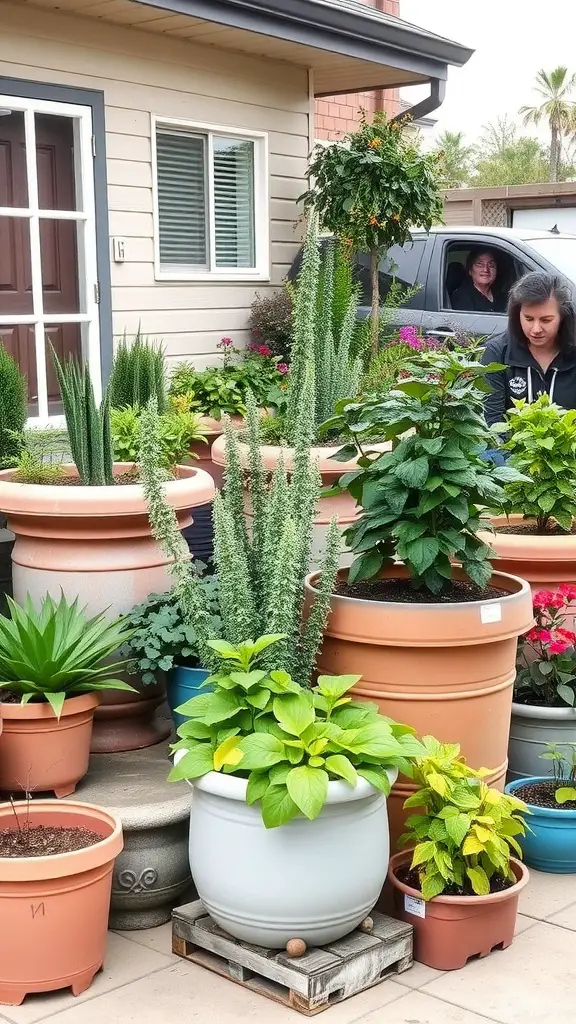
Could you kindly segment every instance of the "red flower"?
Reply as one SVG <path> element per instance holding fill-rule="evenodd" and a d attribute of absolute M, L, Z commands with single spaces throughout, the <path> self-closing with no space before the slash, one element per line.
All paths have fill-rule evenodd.
<path fill-rule="evenodd" d="M 223 337 L 220 342 L 218 346 L 219 347 L 227 348 L 233 345 L 233 342 L 231 338 L 227 337 Z"/>
<path fill-rule="evenodd" d="M 563 595 L 557 592 L 547 591 L 538 591 L 533 597 L 533 604 L 536 609 L 558 608 L 562 608 L 565 603 Z"/>
<path fill-rule="evenodd" d="M 561 584 L 558 588 L 558 592 L 566 598 L 568 602 L 576 600 L 576 585 L 568 583 L 564 583 L 566 584 Z"/>
<path fill-rule="evenodd" d="M 562 639 L 557 639 L 550 644 L 548 648 L 549 653 L 554 654 L 563 654 L 567 652 L 570 648 L 573 645 L 566 640 Z"/>
<path fill-rule="evenodd" d="M 280 374 L 284 375 L 289 372 L 289 368 L 288 364 L 284 363 L 279 363 L 276 368 Z"/>
<path fill-rule="evenodd" d="M 556 631 L 557 634 L 560 634 L 560 636 L 569 641 L 572 645 L 576 645 L 576 632 L 563 628 L 558 627 Z"/>
<path fill-rule="evenodd" d="M 531 643 L 537 643 L 546 644 L 551 642 L 552 638 L 552 632 L 549 630 L 543 629 L 536 627 L 531 630 L 526 636 L 527 641 Z"/>

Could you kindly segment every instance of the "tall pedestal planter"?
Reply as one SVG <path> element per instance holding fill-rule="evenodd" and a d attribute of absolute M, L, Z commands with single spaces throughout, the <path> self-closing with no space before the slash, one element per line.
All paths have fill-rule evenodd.
<path fill-rule="evenodd" d="M 389 876 L 394 892 L 396 916 L 414 927 L 414 959 L 436 970 L 446 971 L 464 968 L 470 956 L 487 956 L 494 948 L 507 948 L 513 941 L 518 910 L 519 894 L 529 880 L 528 871 L 520 861 L 513 859 L 511 865 L 517 880 L 509 889 L 487 896 L 439 896 L 424 904 L 420 892 L 404 884 L 397 878 L 396 871 L 410 863 L 412 852 L 398 854 L 391 858 Z"/>
<path fill-rule="evenodd" d="M 28 993 L 47 992 L 70 987 L 76 996 L 87 989 L 105 958 L 112 875 L 114 861 L 123 846 L 121 825 L 116 817 L 100 808 L 80 803 L 35 800 L 18 804 L 0 806 L 0 830 L 15 827 L 15 814 L 20 825 L 85 828 L 101 834 L 102 838 L 97 844 L 74 852 L 42 857 L 0 858 L 0 916 L 3 938 L 0 962 L 0 1004 L 19 1005 Z"/>
<path fill-rule="evenodd" d="M 556 590 L 561 583 L 576 583 L 576 535 L 540 536 L 535 534 L 486 532 L 479 535 L 497 552 L 497 558 L 492 560 L 495 570 L 516 575 L 529 582 L 534 592 L 541 590 Z M 518 526 L 524 522 L 523 516 L 494 517 L 490 520 L 494 527 Z"/>
<path fill-rule="evenodd" d="M 362 678 L 351 694 L 377 703 L 383 714 L 415 728 L 419 735 L 431 734 L 443 742 L 459 743 L 470 766 L 491 768 L 488 784 L 503 789 L 505 781 L 512 697 L 518 637 L 532 626 L 532 599 L 526 581 L 496 572 L 489 583 L 501 591 L 500 598 L 462 603 L 430 604 L 381 602 L 351 598 L 335 594 L 318 664 L 319 671 L 326 674 L 361 674 Z M 406 814 L 401 807 L 415 787 L 403 776 L 393 788 L 389 803 L 392 847 L 402 831 Z M 407 578 L 404 567 L 396 564 L 385 575 L 397 578 Z M 309 576 L 305 588 L 313 598 L 315 575 Z"/>
<path fill-rule="evenodd" d="M 151 535 L 143 489 L 140 485 L 90 487 L 84 486 L 45 486 L 13 483 L 13 470 L 0 471 L 0 510 L 6 514 L 8 525 L 17 538 L 12 552 L 14 598 L 21 602 L 28 592 L 38 604 L 47 592 L 58 598 L 62 590 L 68 599 L 77 597 L 92 615 L 108 609 L 111 616 L 122 614 L 154 592 L 162 592 L 169 588 L 168 561 Z M 214 492 L 214 483 L 207 473 L 192 467 L 178 467 L 178 479 L 165 483 L 166 498 L 176 511 L 181 529 L 191 523 L 193 508 L 210 500 Z M 121 463 L 115 465 L 115 472 L 121 473 L 131 467 Z M 65 467 L 71 477 L 77 476 L 75 467 Z"/>
<path fill-rule="evenodd" d="M 356 789 L 343 782 L 330 782 L 327 803 L 315 821 L 299 816 L 280 828 L 265 829 L 259 805 L 248 806 L 245 801 L 247 782 L 242 778 L 212 772 L 192 783 L 194 791 L 190 821 L 190 866 L 200 899 L 217 924 L 236 938 L 270 948 L 283 948 L 291 938 L 302 938 L 310 947 L 334 942 L 355 928 L 375 905 L 386 876 L 389 851 L 389 839 L 385 797 L 361 778 Z"/>
<path fill-rule="evenodd" d="M 526 863 L 538 870 L 551 873 L 570 874 L 576 873 L 576 811 L 563 808 L 544 808 L 531 803 L 528 797 L 526 801 L 531 813 L 527 820 L 528 827 L 525 836 L 518 837 Z M 506 788 L 506 792 L 513 794 L 520 787 L 530 783 L 550 782 L 550 776 L 544 777 L 540 776 L 525 778 L 510 783 Z"/>
<path fill-rule="evenodd" d="M 93 719 L 99 698 L 94 692 L 66 698 L 59 720 L 48 703 L 30 703 L 23 705 L 18 703 L 0 704 L 0 716 L 3 722 L 3 732 L 0 743 L 0 792 L 53 792 L 57 798 L 72 794 L 88 768 Z"/>
<path fill-rule="evenodd" d="M 547 762 L 543 761 L 540 756 L 544 751 L 548 743 L 562 744 L 576 743 L 576 709 L 567 707 L 557 708 L 539 707 L 513 703 L 509 747 L 509 764 L 508 775 L 511 780 L 523 779 L 528 776 L 540 776 Z"/>
<path fill-rule="evenodd" d="M 319 567 L 324 553 L 327 528 L 332 517 L 336 516 L 342 530 L 346 529 L 355 519 L 359 511 L 356 502 L 347 491 L 337 496 L 319 498 L 314 521 L 311 560 L 311 568 Z M 358 468 L 358 460 L 354 459 L 344 463 L 335 461 L 331 458 L 342 446 L 333 447 L 313 447 L 311 453 L 312 459 L 317 460 L 323 487 L 330 487 L 345 473 L 353 471 Z M 260 448 L 264 465 L 268 472 L 273 473 L 282 454 L 287 472 L 292 472 L 294 464 L 294 448 L 265 445 Z M 212 445 L 212 458 L 217 465 L 223 466 L 225 462 L 225 439 L 222 435 Z M 248 449 L 245 444 L 239 443 L 241 463 L 244 468 L 248 467 Z M 390 444 L 371 445 L 371 450 L 389 450 Z M 252 517 L 248 501 L 246 501 L 246 513 L 249 524 Z M 351 556 L 343 555 L 342 563 L 350 564 Z"/>

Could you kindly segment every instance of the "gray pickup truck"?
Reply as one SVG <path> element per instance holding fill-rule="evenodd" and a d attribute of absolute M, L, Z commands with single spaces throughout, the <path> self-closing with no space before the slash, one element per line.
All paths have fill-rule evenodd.
<path fill-rule="evenodd" d="M 561 275 L 576 290 L 576 235 L 540 230 L 480 227 L 439 227 L 427 232 L 415 231 L 409 244 L 404 247 L 395 246 L 382 259 L 380 274 L 381 293 L 384 297 L 390 287 L 393 272 L 397 280 L 406 286 L 420 285 L 419 291 L 407 304 L 396 311 L 394 319 L 398 325 L 413 325 L 435 337 L 449 337 L 458 327 L 468 334 L 484 338 L 500 334 L 506 329 L 506 314 L 469 312 L 451 309 L 451 297 L 466 278 L 465 264 L 470 251 L 485 247 L 495 251 L 498 257 L 500 290 L 506 294 L 514 282 L 525 273 L 532 270 L 543 270 Z M 369 258 L 365 253 L 356 256 L 356 272 L 362 286 L 361 315 L 368 315 L 371 302 Z M 289 277 L 294 276 L 300 261 L 298 257 Z"/>

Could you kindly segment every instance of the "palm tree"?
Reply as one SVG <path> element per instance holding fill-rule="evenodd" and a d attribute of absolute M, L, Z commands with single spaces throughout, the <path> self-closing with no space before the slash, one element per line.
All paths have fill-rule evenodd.
<path fill-rule="evenodd" d="M 442 187 L 448 189 L 461 188 L 468 182 L 470 174 L 470 167 L 474 148 L 465 144 L 465 137 L 463 132 L 456 132 L 444 131 L 438 138 L 434 150 L 439 155 L 440 177 Z"/>
<path fill-rule="evenodd" d="M 574 101 L 569 98 L 576 85 L 576 74 L 569 75 L 568 69 L 562 65 L 550 72 L 542 70 L 537 73 L 535 90 L 544 101 L 538 106 L 523 106 L 519 112 L 524 116 L 524 123 L 538 125 L 543 120 L 547 120 L 550 130 L 550 180 L 557 182 L 562 150 L 562 142 L 565 134 L 573 129 L 575 106 Z"/>

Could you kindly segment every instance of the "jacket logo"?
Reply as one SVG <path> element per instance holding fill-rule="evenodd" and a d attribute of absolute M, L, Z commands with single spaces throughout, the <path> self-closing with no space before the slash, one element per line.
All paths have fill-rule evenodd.
<path fill-rule="evenodd" d="M 521 395 L 526 391 L 527 387 L 526 381 L 520 376 L 516 376 L 509 381 L 509 386 L 511 391 L 516 395 Z"/>

